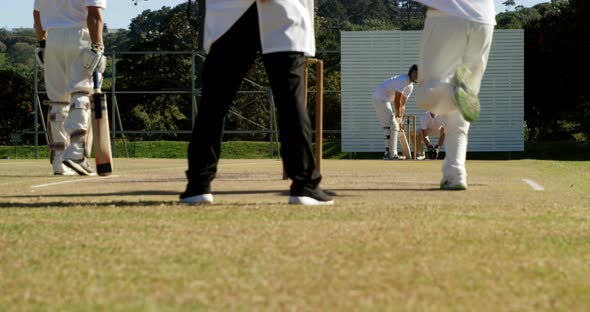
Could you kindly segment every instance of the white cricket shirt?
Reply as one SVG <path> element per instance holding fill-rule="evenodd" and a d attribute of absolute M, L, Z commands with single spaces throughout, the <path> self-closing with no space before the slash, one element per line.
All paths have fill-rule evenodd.
<path fill-rule="evenodd" d="M 34 0 L 34 10 L 39 11 L 42 25 L 44 30 L 55 28 L 65 28 L 83 26 L 81 27 L 86 27 L 87 23 L 88 6 L 100 7 L 104 9 L 106 8 L 106 0 Z"/>
<path fill-rule="evenodd" d="M 444 127 L 444 126 L 441 115 L 435 115 L 433 118 L 429 112 L 425 112 L 420 118 L 420 128 L 423 130 L 439 130 Z"/>
<path fill-rule="evenodd" d="M 495 14 L 495 8 L 493 0 L 413 0 L 429 7 L 434 8 L 454 16 L 478 23 L 496 25 Z"/>
<path fill-rule="evenodd" d="M 272 0 L 261 3 L 257 3 L 262 51 L 265 54 L 276 52 L 302 52 L 308 56 L 313 56 L 315 52 L 314 13 L 314 0 Z M 205 50 L 208 54 L 211 45 L 228 31 L 256 0 L 206 0 L 206 7 L 204 45 Z"/>
<path fill-rule="evenodd" d="M 380 83 L 374 91 L 373 96 L 379 99 L 388 102 L 392 102 L 395 98 L 395 93 L 398 92 L 407 98 L 410 96 L 413 90 L 413 84 L 407 74 L 404 74 L 392 77 Z"/>

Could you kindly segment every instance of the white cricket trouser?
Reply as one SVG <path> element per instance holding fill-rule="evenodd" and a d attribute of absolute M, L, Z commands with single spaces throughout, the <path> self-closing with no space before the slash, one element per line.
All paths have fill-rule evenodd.
<path fill-rule="evenodd" d="M 391 155 L 395 155 L 398 151 L 397 147 L 398 143 L 398 135 L 400 128 L 399 124 L 394 117 L 394 111 L 392 107 L 391 102 L 380 99 L 374 96 L 373 99 L 373 104 L 378 118 L 383 127 L 384 135 L 384 142 L 386 149 L 386 151 L 391 153 Z"/>
<path fill-rule="evenodd" d="M 494 26 L 468 21 L 437 10 L 429 9 L 421 39 L 419 66 L 420 71 L 416 93 L 416 102 L 419 107 L 427 111 L 437 114 L 444 114 L 457 109 L 453 102 L 453 91 L 450 85 L 450 81 L 458 65 L 464 64 L 471 72 L 471 79 L 465 83 L 475 94 L 479 93 L 482 78 L 485 71 L 492 41 Z"/>
<path fill-rule="evenodd" d="M 45 83 L 50 107 L 51 147 L 54 152 L 54 170 L 58 171 L 61 166 L 62 157 L 77 159 L 84 157 L 85 142 L 89 127 L 90 111 L 90 100 L 89 96 L 93 90 L 92 79 L 87 74 L 83 67 L 83 49 L 91 46 L 90 34 L 86 28 L 74 27 L 73 28 L 53 29 L 48 29 L 44 61 L 45 75 Z"/>
<path fill-rule="evenodd" d="M 468 87 L 478 95 L 482 78 L 485 71 L 492 41 L 494 26 L 473 22 L 453 16 L 437 10 L 429 9 L 421 39 L 419 66 L 420 71 L 416 93 L 416 101 L 418 106 L 424 110 L 443 115 L 446 133 L 445 146 L 446 155 L 443 165 L 443 179 L 450 179 L 454 183 L 466 183 L 466 177 L 465 162 L 467 146 L 467 137 L 470 124 L 465 121 L 453 102 L 453 92 L 450 81 L 455 72 L 458 65 L 463 64 L 471 71 L 470 80 L 465 82 Z"/>

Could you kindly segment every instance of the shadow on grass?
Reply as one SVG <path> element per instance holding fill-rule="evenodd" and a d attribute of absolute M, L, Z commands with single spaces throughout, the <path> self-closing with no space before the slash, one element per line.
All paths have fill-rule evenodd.
<path fill-rule="evenodd" d="M 95 197 L 120 196 L 158 196 L 175 195 L 179 195 L 181 192 L 172 191 L 168 191 L 155 190 L 151 191 L 126 191 L 120 192 L 98 193 L 79 193 L 75 194 L 69 193 L 60 193 L 44 194 L 22 195 L 8 195 L 0 196 L 0 198 L 28 198 L 32 199 L 65 197 L 69 198 L 88 197 Z"/>
<path fill-rule="evenodd" d="M 0 209 L 5 208 L 42 208 L 57 207 L 61 208 L 76 207 L 115 207 L 119 206 L 124 207 L 138 207 L 149 206 L 172 205 L 178 204 L 176 198 L 170 201 L 162 200 L 120 200 L 97 202 L 64 201 L 20 202 L 4 202 L 0 203 Z M 178 196 L 181 192 L 171 191 L 151 190 L 153 191 L 135 191 L 121 192 L 72 194 L 68 193 L 36 195 L 8 195 L 0 196 L 0 198 L 5 198 L 37 200 L 56 198 L 82 198 L 86 199 L 90 198 L 99 199 L 102 197 L 119 196 Z M 328 194 L 337 198 L 343 198 L 358 197 L 367 192 L 411 192 L 442 191 L 437 187 L 435 188 L 343 188 L 325 190 Z M 264 190 L 237 190 L 226 191 L 220 190 L 212 192 L 215 195 L 237 195 L 260 194 L 271 194 L 288 197 L 290 191 Z M 358 195 L 352 194 L 342 194 L 337 192 L 349 192 L 358 193 Z"/>
<path fill-rule="evenodd" d="M 88 202 L 78 202 L 56 201 L 49 201 L 47 202 L 22 202 L 4 203 L 0 203 L 0 209 L 17 208 L 33 209 L 36 208 L 62 208 L 85 207 L 119 207 L 123 208 L 132 207 L 158 206 L 171 204 L 171 202 L 161 201 L 119 201 L 97 202 L 90 203 Z"/>

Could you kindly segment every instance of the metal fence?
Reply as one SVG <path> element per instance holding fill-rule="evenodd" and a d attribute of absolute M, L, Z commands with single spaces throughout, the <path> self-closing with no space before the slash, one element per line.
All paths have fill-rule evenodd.
<path fill-rule="evenodd" d="M 117 95 L 130 94 L 181 94 L 190 95 L 191 101 L 191 126 L 194 127 L 195 118 L 198 112 L 197 105 L 197 99 L 201 94 L 201 90 L 196 85 L 199 63 L 204 59 L 204 55 L 195 51 L 127 51 L 123 52 L 110 52 L 104 53 L 111 58 L 112 82 L 111 88 L 102 92 L 109 95 L 112 106 L 110 120 L 110 131 L 113 156 L 117 155 L 115 140 L 118 136 L 125 141 L 125 134 L 190 134 L 192 129 L 178 130 L 124 130 L 120 116 Z M 117 91 L 117 61 L 122 59 L 123 55 L 188 55 L 191 59 L 191 85 L 189 90 L 157 91 L 146 90 L 126 91 Z M 270 88 L 262 86 L 246 78 L 245 81 L 257 87 L 260 90 L 248 91 L 239 91 L 238 94 L 259 94 L 268 98 L 269 108 L 269 119 L 268 126 L 261 125 L 231 109 L 229 113 L 248 122 L 256 125 L 261 130 L 252 130 L 226 129 L 223 133 L 232 134 L 258 134 L 263 133 L 269 135 L 269 152 L 271 159 L 274 154 L 274 142 L 278 142 L 278 129 L 276 129 L 276 117 L 274 103 Z M 39 72 L 37 64 L 35 64 L 34 73 L 34 125 L 32 131 L 25 131 L 24 133 L 33 135 L 35 147 L 34 156 L 38 159 L 39 136 L 44 135 L 47 143 L 49 141 L 46 122 L 44 118 L 39 96 L 47 93 L 43 90 L 39 90 Z M 330 51 L 318 51 L 318 54 L 340 53 L 340 51 L 332 50 Z M 324 90 L 322 94 L 331 93 L 340 93 L 340 90 Z M 339 133 L 342 131 L 326 129 L 323 133 Z M 127 149 L 124 156 L 129 157 Z M 308 91 L 313 94 L 316 91 Z"/>

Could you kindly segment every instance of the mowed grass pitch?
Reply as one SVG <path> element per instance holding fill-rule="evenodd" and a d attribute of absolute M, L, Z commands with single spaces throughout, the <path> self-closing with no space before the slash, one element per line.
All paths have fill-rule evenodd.
<path fill-rule="evenodd" d="M 322 167 L 325 178 L 322 185 L 336 194 L 335 207 L 299 207 L 286 205 L 289 182 L 281 180 L 282 164 L 275 160 L 222 160 L 219 175 L 213 185 L 216 203 L 211 206 L 189 206 L 176 204 L 178 193 L 184 189 L 186 160 L 116 159 L 113 178 L 53 177 L 47 160 L 0 160 L 0 310 L 188 310 L 307 310 L 322 311 L 361 310 L 461 310 L 538 311 L 542 310 L 589 311 L 590 302 L 590 162 L 521 161 L 468 161 L 470 189 L 464 192 L 438 191 L 441 161 L 433 161 L 323 160 Z M 546 190 L 535 191 L 521 179 L 525 178 L 540 183 Z M 48 184 L 73 180 L 80 183 Z"/>

